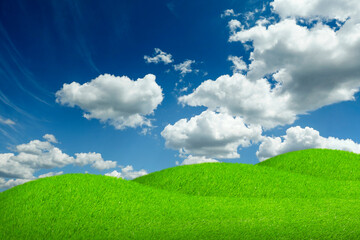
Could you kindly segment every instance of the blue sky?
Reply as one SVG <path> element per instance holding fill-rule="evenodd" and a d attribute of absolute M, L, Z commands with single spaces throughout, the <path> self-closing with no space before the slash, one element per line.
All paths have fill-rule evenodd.
<path fill-rule="evenodd" d="M 74 172 L 104 174 L 130 179 L 147 173 L 182 164 L 217 161 L 249 163 L 253 164 L 284 152 L 308 148 L 334 148 L 360 153 L 360 106 L 359 102 L 360 68 L 358 61 L 360 45 L 359 22 L 360 5 L 355 2 L 344 4 L 339 1 L 316 0 L 310 3 L 287 0 L 263 1 L 187 1 L 30 1 L 13 0 L 0 2 L 0 189 L 5 189 L 40 176 Z"/>

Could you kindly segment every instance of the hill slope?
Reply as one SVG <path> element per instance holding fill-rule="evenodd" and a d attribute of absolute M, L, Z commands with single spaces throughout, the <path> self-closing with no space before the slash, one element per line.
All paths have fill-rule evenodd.
<path fill-rule="evenodd" d="M 304 198 L 327 198 L 331 197 L 342 198 L 351 198 L 356 199 L 360 197 L 360 184 L 357 180 L 357 175 L 360 175 L 360 166 L 357 167 L 357 158 L 346 164 L 347 159 L 341 160 L 340 157 L 349 155 L 341 151 L 327 151 L 325 150 L 313 151 L 306 150 L 285 154 L 266 161 L 270 162 L 256 165 L 223 163 L 210 163 L 189 165 L 171 168 L 149 174 L 133 180 L 139 183 L 161 189 L 193 195 L 208 196 L 247 197 L 258 197 L 281 198 L 297 197 Z M 335 174 L 341 173 L 343 177 L 340 182 L 340 177 Z M 289 166 L 285 165 L 287 160 L 289 160 Z M 358 157 L 360 155 L 350 154 L 352 156 Z M 346 175 L 352 171 L 353 175 Z M 303 156 L 307 157 L 302 161 Z M 317 169 L 321 167 L 321 171 Z M 319 176 L 321 172 L 323 175 Z"/>
<path fill-rule="evenodd" d="M 222 171 L 228 174 L 218 175 L 217 181 L 225 186 L 217 196 L 197 196 L 179 193 L 184 185 L 174 184 L 180 191 L 163 190 L 134 181 L 128 181 L 107 176 L 84 174 L 69 174 L 32 181 L 0 193 L 0 239 L 198 239 L 356 239 L 360 234 L 360 201 L 358 197 L 349 195 L 348 190 L 341 189 L 343 198 L 317 197 L 312 193 L 307 196 L 300 197 L 289 190 L 284 189 L 284 193 L 280 193 L 279 182 L 274 181 L 273 190 L 275 194 L 271 196 L 270 184 L 257 190 L 242 187 L 242 191 L 257 192 L 257 194 L 247 193 L 240 194 L 235 184 L 229 184 L 229 175 L 240 170 L 249 174 L 257 174 L 260 180 L 271 180 L 272 175 L 279 171 L 277 176 L 284 177 L 284 173 L 291 175 L 291 173 L 264 166 L 245 166 L 238 164 L 201 164 L 170 169 L 157 173 L 175 174 L 180 168 L 184 178 L 175 178 L 179 181 L 196 174 L 203 179 L 214 177 L 209 174 L 210 169 L 213 173 Z M 316 180 L 335 182 L 348 182 L 311 177 L 294 173 L 295 178 L 307 178 L 308 184 L 316 184 Z M 235 197 L 226 197 L 226 191 L 238 192 Z M 265 170 L 269 170 L 268 176 L 263 177 L 258 174 L 265 174 Z M 200 185 L 194 177 L 193 184 Z M 249 183 L 249 175 L 244 179 Z"/>
<path fill-rule="evenodd" d="M 279 155 L 258 164 L 258 166 L 265 166 L 296 173 L 329 179 L 344 180 L 360 180 L 360 154 L 356 154 L 351 152 L 337 150 L 323 149 L 308 149 L 304 150 L 291 152 Z"/>

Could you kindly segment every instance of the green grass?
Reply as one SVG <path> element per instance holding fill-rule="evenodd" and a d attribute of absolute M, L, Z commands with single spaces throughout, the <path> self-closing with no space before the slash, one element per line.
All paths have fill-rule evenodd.
<path fill-rule="evenodd" d="M 80 174 L 69 174 L 32 181 L 0 193 L 0 239 L 360 239 L 360 205 L 359 190 L 360 182 L 355 174 L 359 174 L 358 155 L 354 155 L 351 160 L 338 158 L 345 152 L 322 150 L 307 150 L 282 155 L 257 165 L 214 163 L 184 166 L 167 169 L 130 181 L 100 175 Z M 299 164 L 293 159 L 300 154 L 308 156 L 307 160 L 297 159 L 304 164 Z M 318 169 L 322 163 L 321 173 L 312 173 L 311 168 Z M 342 170 L 336 169 L 333 165 L 341 166 Z M 356 173 L 347 175 L 350 171 Z M 343 178 L 336 175 L 343 174 Z"/>
<path fill-rule="evenodd" d="M 360 180 L 360 155 L 353 153 L 339 150 L 319 149 L 309 149 L 307 150 L 297 151 L 279 155 L 273 158 L 257 164 L 260 166 L 266 166 L 286 171 L 312 176 L 329 179 L 342 180 Z"/>
<path fill-rule="evenodd" d="M 342 181 L 324 178 L 319 178 L 280 170 L 273 168 L 260 165 L 237 164 L 225 163 L 207 163 L 177 167 L 167 169 L 157 172 L 135 179 L 136 182 L 159 189 L 167 190 L 173 192 L 179 192 L 191 195 L 204 196 L 232 197 L 249 198 L 335 198 L 360 199 L 360 186 L 359 181 L 352 181 L 348 180 Z"/>

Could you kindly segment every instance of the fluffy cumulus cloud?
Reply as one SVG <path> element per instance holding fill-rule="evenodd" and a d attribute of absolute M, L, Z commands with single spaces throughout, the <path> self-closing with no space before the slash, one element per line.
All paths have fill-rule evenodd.
<path fill-rule="evenodd" d="M 222 76 L 214 81 L 209 80 L 202 83 L 193 93 L 179 98 L 179 102 L 193 106 L 204 106 L 210 109 L 215 109 L 244 118 L 245 122 L 260 124 L 267 129 L 280 125 L 292 124 L 296 120 L 297 116 L 315 110 L 324 106 L 344 101 L 354 100 L 354 94 L 359 91 L 360 83 L 360 50 L 360 18 L 358 17 L 360 2 L 356 1 L 306 1 L 275 0 L 272 4 L 274 13 L 278 13 L 282 17 L 279 22 L 267 21 L 268 24 L 263 24 L 264 19 L 251 28 L 247 28 L 236 19 L 229 22 L 231 33 L 229 41 L 239 41 L 246 45 L 251 42 L 253 47 L 250 56 L 251 63 L 245 75 Z M 347 21 L 338 29 L 330 27 L 326 22 L 319 20 L 313 27 L 299 25 L 296 16 L 306 18 L 310 21 L 312 17 L 334 18 Z M 235 65 L 234 70 L 247 70 L 246 66 L 241 59 L 231 58 Z"/>
<path fill-rule="evenodd" d="M 301 17 L 308 18 L 321 17 L 331 19 L 337 19 L 341 21 L 344 21 L 350 17 L 358 17 L 360 12 L 360 6 L 359 1 L 355 0 L 296 0 L 298 1 L 290 0 L 276 0 L 270 4 L 273 8 L 282 18 L 291 17 Z"/>
<path fill-rule="evenodd" d="M 168 64 L 173 62 L 172 55 L 168 53 L 164 52 L 160 49 L 159 48 L 155 48 L 155 53 L 153 57 L 147 56 L 145 54 L 144 59 L 146 63 L 154 63 L 156 64 L 161 62 L 165 64 Z"/>
<path fill-rule="evenodd" d="M 182 63 L 181 63 L 174 65 L 174 69 L 175 71 L 179 71 L 180 72 L 182 76 L 186 76 L 185 75 L 192 72 L 193 70 L 191 65 L 195 63 L 195 61 L 193 60 L 186 60 Z"/>
<path fill-rule="evenodd" d="M 148 174 L 146 170 L 142 169 L 138 171 L 134 171 L 133 166 L 129 165 L 125 166 L 127 167 L 121 167 L 121 169 L 119 173 L 116 169 L 112 172 L 104 174 L 107 176 L 117 177 L 115 178 L 131 179 L 129 180 Z"/>
<path fill-rule="evenodd" d="M 246 123 L 259 124 L 265 127 L 270 128 L 278 125 L 282 125 L 293 122 L 296 118 L 296 113 L 288 106 L 289 94 L 280 94 L 278 88 L 271 88 L 271 84 L 265 79 L 261 79 L 256 81 L 252 81 L 242 74 L 235 74 L 232 76 L 224 75 L 215 80 L 208 80 L 204 82 L 192 93 L 179 98 L 179 102 L 185 104 L 192 106 L 205 106 L 212 110 L 217 110 L 229 114 L 242 117 Z"/>
<path fill-rule="evenodd" d="M 58 142 L 54 135 L 50 134 L 45 134 L 43 137 L 44 139 L 51 143 L 57 143 Z"/>
<path fill-rule="evenodd" d="M 190 155 L 185 159 L 184 159 L 182 163 L 180 165 L 189 165 L 193 164 L 210 163 L 219 162 L 218 160 L 210 158 L 207 158 L 203 156 L 194 156 Z M 178 165 L 180 164 L 176 164 Z"/>
<path fill-rule="evenodd" d="M 184 119 L 179 120 L 173 125 L 167 125 L 160 135 L 165 138 L 167 147 L 178 150 L 182 156 L 193 155 L 188 161 L 190 162 L 193 156 L 211 158 L 235 158 L 239 157 L 238 148 L 250 146 L 252 142 L 258 142 L 261 138 L 261 127 L 257 126 L 246 126 L 241 118 L 237 117 L 233 117 L 227 114 L 214 112 L 207 110 L 200 114 L 191 118 L 190 120 Z"/>
<path fill-rule="evenodd" d="M 44 137 L 45 141 L 37 140 L 33 140 L 28 143 L 15 146 L 17 154 L 11 153 L 4 153 L 0 154 L 0 178 L 15 178 L 15 179 L 7 181 L 4 186 L 13 186 L 14 184 L 35 179 L 34 173 L 42 169 L 60 168 L 70 164 L 80 166 L 91 164 L 91 167 L 101 170 L 108 169 L 116 167 L 116 161 L 105 161 L 99 153 L 76 153 L 74 158 L 63 152 L 51 143 L 56 142 L 56 139 L 53 135 L 47 134 Z M 52 172 L 47 175 L 49 176 L 57 174 Z"/>
<path fill-rule="evenodd" d="M 116 166 L 116 162 L 107 160 L 105 161 L 100 153 L 91 152 L 89 153 L 75 153 L 76 158 L 75 159 L 75 164 L 81 166 L 87 165 L 91 164 L 91 168 L 92 167 L 99 170 L 103 170 L 113 168 L 117 167 Z"/>
<path fill-rule="evenodd" d="M 285 136 L 279 137 L 266 137 L 260 145 L 258 150 L 256 154 L 260 161 L 263 161 L 271 157 L 288 152 L 306 149 L 315 148 L 322 148 L 342 150 L 358 153 L 360 153 L 360 144 L 356 143 L 349 139 L 340 139 L 332 137 L 327 138 L 320 136 L 319 132 L 309 127 L 302 128 L 298 126 L 287 129 Z"/>
<path fill-rule="evenodd" d="M 117 129 L 121 130 L 127 127 L 151 126 L 151 121 L 144 116 L 153 114 L 158 105 L 162 102 L 163 98 L 162 88 L 156 83 L 154 75 L 148 73 L 144 78 L 140 78 L 134 81 L 125 76 L 119 77 L 112 75 L 104 74 L 89 82 L 82 84 L 75 82 L 68 84 L 64 84 L 62 89 L 56 93 L 56 100 L 58 103 L 72 107 L 78 106 L 85 112 L 84 117 L 88 119 L 98 119 L 102 122 L 106 122 L 112 125 Z"/>

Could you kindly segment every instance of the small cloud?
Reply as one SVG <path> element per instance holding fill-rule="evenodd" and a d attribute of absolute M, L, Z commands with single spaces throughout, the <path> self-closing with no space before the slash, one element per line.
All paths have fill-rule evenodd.
<path fill-rule="evenodd" d="M 232 9 L 228 9 L 226 10 L 221 14 L 221 18 L 230 17 L 236 17 L 240 15 L 240 13 L 235 14 L 234 10 Z"/>
<path fill-rule="evenodd" d="M 172 55 L 168 53 L 164 52 L 160 49 L 159 48 L 155 48 L 155 55 L 154 53 L 153 57 L 147 56 L 145 54 L 144 59 L 146 63 L 153 63 L 157 64 L 161 62 L 163 62 L 165 65 L 173 62 Z"/>
<path fill-rule="evenodd" d="M 191 66 L 191 65 L 195 63 L 195 61 L 193 60 L 186 60 L 182 63 L 174 65 L 174 70 L 176 71 L 180 71 L 181 75 L 184 76 L 187 74 L 192 72 L 193 70 Z"/>
<path fill-rule="evenodd" d="M 50 134 L 45 134 L 43 137 L 44 139 L 51 143 L 58 143 L 58 142 L 54 135 Z"/>
<path fill-rule="evenodd" d="M 75 164 L 81 166 L 92 164 L 91 167 L 96 169 L 99 170 L 103 170 L 113 168 L 115 168 L 117 164 L 116 161 L 108 161 L 110 160 L 105 161 L 100 153 L 90 152 L 88 153 L 75 153 L 76 158 L 75 160 Z"/>
<path fill-rule="evenodd" d="M 182 87 L 184 88 L 180 89 L 180 92 L 184 92 L 188 91 L 188 87 Z"/>
<path fill-rule="evenodd" d="M 42 178 L 55 176 L 63 174 L 63 171 L 59 171 L 61 172 L 51 172 L 43 174 L 38 176 L 38 178 Z"/>
<path fill-rule="evenodd" d="M 151 128 L 142 128 L 141 132 L 139 133 L 142 135 L 146 136 L 147 135 L 151 135 Z"/>
<path fill-rule="evenodd" d="M 247 64 L 244 62 L 242 57 L 232 56 L 228 56 L 228 61 L 231 61 L 233 64 L 232 69 L 234 74 L 237 73 L 242 73 L 242 72 L 247 70 L 248 68 Z"/>
<path fill-rule="evenodd" d="M 180 165 L 189 165 L 193 164 L 210 163 L 219 162 L 218 160 L 210 158 L 207 158 L 203 156 L 195 156 L 189 155 Z M 177 161 L 176 160 L 176 165 L 179 165 L 179 162 Z"/>
<path fill-rule="evenodd" d="M 115 178 L 131 179 L 129 180 L 148 174 L 148 173 L 146 170 L 142 169 L 138 171 L 134 171 L 133 166 L 129 165 L 125 166 L 127 167 L 121 167 L 121 171 L 119 172 L 115 170 L 113 172 L 107 173 L 104 175 L 108 176 L 117 177 Z"/>
<path fill-rule="evenodd" d="M 5 119 L 0 116 L 0 124 L 9 125 L 9 126 L 14 125 L 15 125 L 15 122 L 10 119 Z"/>

